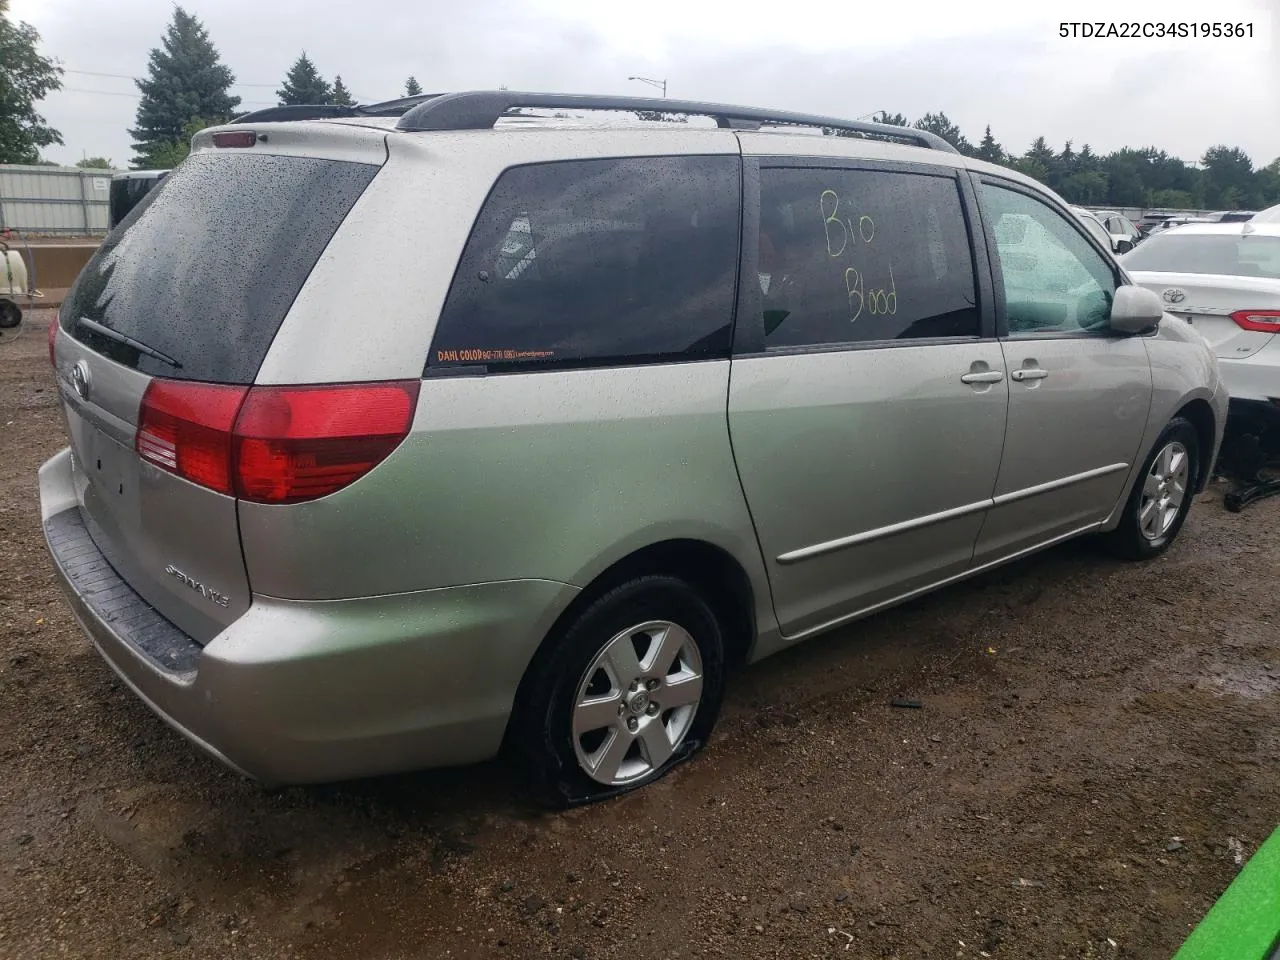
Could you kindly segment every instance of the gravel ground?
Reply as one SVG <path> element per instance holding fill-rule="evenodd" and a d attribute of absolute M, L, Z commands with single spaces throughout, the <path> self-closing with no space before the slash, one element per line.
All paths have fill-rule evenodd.
<path fill-rule="evenodd" d="M 1199 499 L 1175 549 L 1154 564 L 1126 565 L 1101 558 L 1088 543 L 1069 545 L 788 651 L 735 678 L 717 735 L 704 753 L 660 784 L 608 804 L 550 816 L 528 806 L 503 764 L 269 793 L 208 761 L 141 706 L 84 642 L 53 581 L 39 528 L 34 472 L 64 442 L 42 336 L 45 319 L 36 316 L 18 338 L 0 338 L 0 904 L 0 957 L 287 957 L 341 960 L 547 956 L 573 958 L 1168 957 L 1275 825 L 1280 804 L 1280 640 L 1277 636 L 1280 498 L 1229 515 L 1217 489 Z M 896 696 L 921 701 L 921 710 L 889 707 Z"/>

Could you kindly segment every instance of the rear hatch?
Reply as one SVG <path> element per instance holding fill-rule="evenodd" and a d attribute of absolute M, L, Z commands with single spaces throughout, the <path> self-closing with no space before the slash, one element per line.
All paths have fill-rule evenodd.
<path fill-rule="evenodd" d="M 1131 275 L 1135 282 L 1160 296 L 1166 311 L 1190 323 L 1214 348 L 1219 359 L 1243 359 L 1262 349 L 1280 329 L 1280 282 L 1256 278 L 1202 274 L 1164 273 L 1133 271 Z"/>
<path fill-rule="evenodd" d="M 1135 282 L 1159 295 L 1166 310 L 1191 323 L 1213 347 L 1220 359 L 1244 359 L 1261 350 L 1280 329 L 1280 236 L 1264 234 L 1246 225 L 1225 224 L 1200 227 L 1181 227 L 1156 235 L 1120 260 Z"/>
<path fill-rule="evenodd" d="M 60 312 L 55 362 L 73 455 L 73 472 L 80 509 L 93 539 L 115 569 L 147 601 L 197 642 L 206 642 L 249 608 L 250 590 L 240 543 L 234 489 L 217 478 L 230 461 L 231 425 L 290 306 L 336 230 L 378 171 L 378 163 L 293 154 L 207 149 L 194 153 L 130 212 L 83 270 Z"/>

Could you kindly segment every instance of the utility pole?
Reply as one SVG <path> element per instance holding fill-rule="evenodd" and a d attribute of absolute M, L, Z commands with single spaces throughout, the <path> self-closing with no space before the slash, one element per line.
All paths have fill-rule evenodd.
<path fill-rule="evenodd" d="M 667 94 L 667 79 L 658 80 L 637 76 L 632 76 L 627 79 L 644 83 L 661 90 L 663 99 Z"/>

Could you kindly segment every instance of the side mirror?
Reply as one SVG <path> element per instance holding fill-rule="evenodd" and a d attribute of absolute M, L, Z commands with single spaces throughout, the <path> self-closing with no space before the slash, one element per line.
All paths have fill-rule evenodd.
<path fill-rule="evenodd" d="M 1114 241 L 1114 252 L 1118 254 L 1124 254 L 1129 252 L 1134 249 L 1134 241 L 1122 238 Z"/>
<path fill-rule="evenodd" d="M 1144 288 L 1125 284 L 1117 289 L 1112 303 L 1109 320 L 1109 328 L 1118 334 L 1145 334 L 1157 328 L 1164 313 L 1162 302 L 1156 294 Z"/>

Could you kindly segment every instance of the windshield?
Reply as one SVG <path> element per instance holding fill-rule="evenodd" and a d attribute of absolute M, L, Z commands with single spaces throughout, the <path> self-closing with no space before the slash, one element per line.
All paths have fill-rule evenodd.
<path fill-rule="evenodd" d="M 1280 237 L 1255 235 L 1179 233 L 1173 232 L 1151 237 L 1122 259 L 1125 268 L 1132 271 L 1143 271 L 1240 276 L 1280 279 Z"/>
<path fill-rule="evenodd" d="M 189 157 L 122 220 L 82 271 L 62 307 L 60 322 L 69 334 L 109 358 L 152 375 L 234 384 L 252 383 L 282 320 L 335 230 L 378 170 L 374 165 L 293 156 L 235 155 L 207 152 Z"/>

